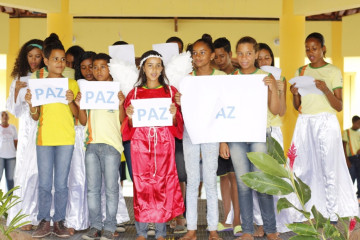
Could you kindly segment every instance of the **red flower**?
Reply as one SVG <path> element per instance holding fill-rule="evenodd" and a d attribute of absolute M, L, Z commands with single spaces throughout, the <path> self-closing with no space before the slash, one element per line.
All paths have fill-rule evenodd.
<path fill-rule="evenodd" d="M 349 231 L 352 232 L 354 230 L 356 223 L 356 218 L 352 218 L 350 221 L 349 227 Z"/>
<path fill-rule="evenodd" d="M 292 169 L 293 171 L 293 167 L 296 156 L 297 158 L 296 152 L 296 148 L 294 144 L 295 143 L 292 143 L 290 148 L 287 153 L 287 157 L 289 158 L 290 163 L 289 163 L 291 171 Z"/>

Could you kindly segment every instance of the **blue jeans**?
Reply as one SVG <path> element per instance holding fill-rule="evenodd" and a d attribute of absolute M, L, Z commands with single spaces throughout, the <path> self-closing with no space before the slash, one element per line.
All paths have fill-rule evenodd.
<path fill-rule="evenodd" d="M 130 141 L 123 141 L 124 153 L 126 161 L 126 164 L 128 168 L 128 170 L 131 180 L 133 180 L 132 170 L 131 157 L 131 150 L 130 145 L 131 147 Z"/>
<path fill-rule="evenodd" d="M 101 230 L 104 224 L 104 230 L 115 232 L 116 228 L 116 216 L 118 208 L 119 194 L 119 172 L 120 158 L 121 154 L 113 147 L 107 144 L 99 143 L 94 143 L 87 146 L 85 157 L 85 161 L 87 185 L 87 196 L 89 212 L 89 216 L 91 227 Z M 106 205 L 106 218 L 103 225 L 102 223 L 101 198 L 102 176 L 104 176 L 105 183 Z"/>
<path fill-rule="evenodd" d="M 239 203 L 241 208 L 242 229 L 244 233 L 248 233 L 253 234 L 254 230 L 253 222 L 253 203 L 252 190 L 243 183 L 240 177 L 248 172 L 259 171 L 250 161 L 247 157 L 246 153 L 251 152 L 267 152 L 266 143 L 255 142 L 251 143 L 241 142 L 232 142 L 228 143 L 235 172 L 238 188 Z M 264 225 L 264 231 L 267 233 L 276 233 L 276 223 L 273 196 L 257 192 L 260 209 Z"/>
<path fill-rule="evenodd" d="M 142 236 L 146 238 L 147 238 L 148 223 L 139 222 L 135 221 L 135 225 L 137 233 L 137 237 Z M 166 223 L 155 223 L 155 239 L 159 238 L 161 235 L 164 239 L 166 236 Z"/>
<path fill-rule="evenodd" d="M 14 173 L 16 161 L 16 158 L 0 158 L 0 180 L 1 180 L 3 172 L 4 168 L 5 169 L 5 173 L 7 185 L 8 191 L 12 189 L 14 186 Z"/>
<path fill-rule="evenodd" d="M 52 193 L 53 181 L 55 186 L 54 203 L 55 213 L 52 219 L 55 222 L 65 220 L 66 210 L 68 198 L 68 178 L 74 146 L 75 145 L 47 146 L 38 146 L 37 144 L 36 149 L 37 153 L 38 175 L 39 180 L 38 191 L 39 212 L 37 218 L 39 221 L 44 219 L 47 221 L 51 221 L 50 211 L 52 200 Z"/>
<path fill-rule="evenodd" d="M 186 199 L 186 210 L 187 226 L 188 230 L 197 230 L 197 217 L 198 189 L 200 182 L 200 153 L 202 157 L 203 181 L 206 191 L 207 205 L 207 216 L 208 230 L 216 232 L 219 218 L 217 188 L 217 173 L 219 149 L 219 143 L 193 144 L 186 130 L 184 130 L 183 139 L 183 145 L 187 178 Z"/>

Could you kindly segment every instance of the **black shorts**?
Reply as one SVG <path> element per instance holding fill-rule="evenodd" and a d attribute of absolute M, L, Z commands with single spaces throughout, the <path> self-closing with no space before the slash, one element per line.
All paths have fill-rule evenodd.
<path fill-rule="evenodd" d="M 234 172 L 234 168 L 232 162 L 231 157 L 228 159 L 223 159 L 223 158 L 219 156 L 218 159 L 218 163 L 217 176 L 223 176 L 231 172 Z"/>
<path fill-rule="evenodd" d="M 120 180 L 122 181 L 127 179 L 126 176 L 126 162 L 124 161 L 120 163 L 120 172 L 121 170 L 120 175 Z"/>

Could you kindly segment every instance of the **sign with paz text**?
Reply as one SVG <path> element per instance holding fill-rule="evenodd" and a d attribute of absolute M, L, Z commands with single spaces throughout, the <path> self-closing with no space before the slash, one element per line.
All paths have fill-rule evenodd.
<path fill-rule="evenodd" d="M 109 109 L 118 110 L 119 106 L 118 92 L 120 91 L 120 82 L 102 81 L 94 81 L 78 80 L 78 84 L 80 89 L 81 94 L 82 94 L 80 102 L 80 109 Z"/>
<path fill-rule="evenodd" d="M 190 137 L 193 144 L 220 142 L 266 142 L 267 114 L 267 102 L 268 88 L 263 81 L 265 74 L 252 74 L 250 75 L 224 75 L 202 76 L 190 76 L 186 77 L 180 82 L 181 102 L 182 112 L 186 129 Z"/>
<path fill-rule="evenodd" d="M 53 103 L 59 103 L 68 104 L 68 101 L 66 99 L 66 91 L 69 89 L 68 84 L 68 78 L 44 78 L 42 79 L 28 79 L 29 84 L 29 88 L 31 92 L 32 96 L 31 102 L 33 107 Z"/>
<path fill-rule="evenodd" d="M 133 127 L 141 127 L 164 126 L 173 126 L 173 121 L 172 116 L 170 112 L 171 98 L 152 98 L 150 99 L 135 99 L 131 100 L 131 104 L 133 105 L 134 109 L 134 113 L 132 117 Z"/>

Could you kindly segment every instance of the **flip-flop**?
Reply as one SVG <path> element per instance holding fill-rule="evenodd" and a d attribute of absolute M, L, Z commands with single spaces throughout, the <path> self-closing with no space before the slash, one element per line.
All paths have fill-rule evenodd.
<path fill-rule="evenodd" d="M 237 225 L 233 230 L 233 232 L 234 236 L 238 237 L 243 235 L 242 229 L 241 225 Z"/>
<path fill-rule="evenodd" d="M 233 229 L 232 225 L 231 227 L 227 227 L 225 226 L 220 222 L 219 222 L 217 227 L 217 231 L 220 232 L 232 231 Z"/>

